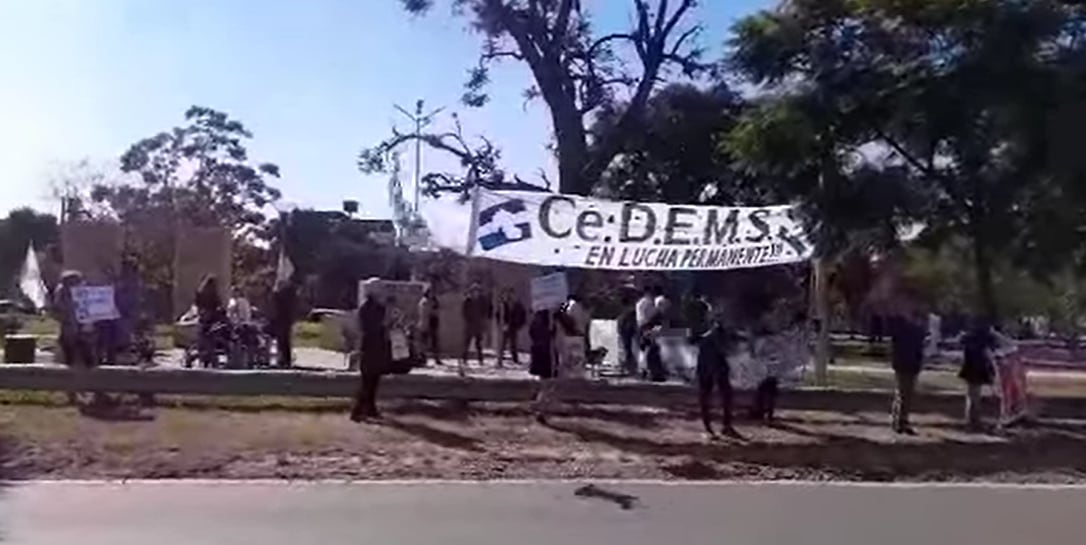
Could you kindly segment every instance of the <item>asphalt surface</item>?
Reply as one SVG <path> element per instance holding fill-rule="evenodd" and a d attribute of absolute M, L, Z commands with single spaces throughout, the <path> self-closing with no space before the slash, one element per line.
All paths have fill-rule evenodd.
<path fill-rule="evenodd" d="M 850 486 L 799 484 L 700 484 L 602 483 L 578 492 L 584 483 L 407 483 L 342 484 L 328 483 L 145 482 L 141 483 L 59 483 L 13 484 L 0 491 L 0 542 L 19 544 L 236 544 L 283 545 L 339 543 L 506 545 L 604 543 L 628 545 L 691 544 L 800 544 L 804 545 L 893 544 L 1082 544 L 1086 538 L 1086 488 L 1038 488 L 959 486 Z"/>

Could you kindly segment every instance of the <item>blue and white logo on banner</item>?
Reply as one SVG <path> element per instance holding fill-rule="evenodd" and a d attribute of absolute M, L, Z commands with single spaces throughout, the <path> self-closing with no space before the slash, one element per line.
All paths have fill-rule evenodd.
<path fill-rule="evenodd" d="M 486 208 L 479 213 L 479 221 L 478 225 L 480 246 L 485 252 L 505 245 L 530 239 L 532 235 L 530 216 L 523 200 L 519 199 L 508 199 Z"/>

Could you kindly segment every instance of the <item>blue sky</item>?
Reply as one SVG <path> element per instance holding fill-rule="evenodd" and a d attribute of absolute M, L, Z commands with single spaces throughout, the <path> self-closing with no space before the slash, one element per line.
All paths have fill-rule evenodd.
<path fill-rule="evenodd" d="M 343 198 L 359 199 L 365 215 L 388 216 L 385 177 L 365 178 L 356 171 L 355 158 L 360 148 L 386 137 L 393 122 L 405 127 L 392 105 L 411 106 L 417 98 L 458 111 L 467 133 L 485 134 L 502 148 L 506 168 L 530 180 L 540 168 L 553 171 L 553 160 L 545 147 L 550 129 L 544 103 L 525 104 L 521 94 L 530 77 L 525 67 L 508 62 L 493 72 L 492 103 L 481 109 L 466 109 L 458 104 L 465 73 L 477 56 L 479 37 L 467 32 L 465 20 L 451 17 L 443 4 L 425 18 L 408 17 L 394 0 L 0 0 L 0 214 L 24 204 L 52 211 L 58 206 L 47 198 L 50 178 L 67 165 L 85 158 L 98 165 L 109 164 L 133 142 L 179 124 L 187 106 L 198 104 L 222 110 L 243 121 L 255 135 L 249 150 L 254 159 L 279 163 L 283 177 L 277 182 L 286 200 L 307 207 L 338 207 Z M 771 4 L 770 0 L 703 0 L 693 17 L 707 26 L 701 42 L 717 54 L 734 18 Z M 625 28 L 630 20 L 630 0 L 582 0 L 595 14 L 601 32 Z M 426 156 L 427 164 L 440 166 L 437 156 Z"/>

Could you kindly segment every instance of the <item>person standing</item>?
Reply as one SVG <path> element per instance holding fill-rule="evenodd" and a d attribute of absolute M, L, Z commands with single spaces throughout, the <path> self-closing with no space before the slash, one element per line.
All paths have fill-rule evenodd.
<path fill-rule="evenodd" d="M 995 336 L 988 320 L 981 318 L 976 318 L 969 331 L 962 335 L 961 342 L 963 350 L 963 362 L 958 375 L 966 384 L 965 407 L 965 420 L 969 429 L 973 431 L 980 431 L 983 427 L 981 412 L 981 403 L 983 386 L 993 384 L 993 352 L 997 345 Z"/>
<path fill-rule="evenodd" d="M 650 352 L 650 333 L 657 318 L 657 309 L 655 303 L 655 298 L 660 289 L 651 285 L 644 288 L 642 295 L 635 305 L 636 333 L 639 356 L 638 365 L 644 377 L 650 370 L 649 359 L 653 356 Z"/>
<path fill-rule="evenodd" d="M 199 356 L 203 365 L 208 368 L 215 367 L 218 362 L 218 355 L 217 351 L 223 344 L 219 327 L 226 322 L 226 312 L 219 291 L 217 276 L 208 274 L 201 283 L 194 298 L 194 305 L 197 311 Z"/>
<path fill-rule="evenodd" d="M 927 335 L 925 347 L 925 359 L 930 362 L 935 360 L 939 354 L 939 347 L 941 339 L 942 323 L 942 317 L 933 310 L 927 314 Z"/>
<path fill-rule="evenodd" d="M 253 323 L 253 312 L 251 303 L 245 295 L 241 288 L 235 286 L 232 291 L 232 295 L 227 304 L 227 315 L 229 320 L 236 326 Z"/>
<path fill-rule="evenodd" d="M 534 403 L 534 408 L 537 421 L 542 424 L 546 424 L 546 417 L 553 399 L 555 386 L 554 381 L 557 377 L 555 346 L 555 335 L 552 311 L 548 310 L 541 310 L 534 313 L 529 326 L 530 350 L 530 359 L 529 372 L 540 379 L 540 384 Z"/>
<path fill-rule="evenodd" d="M 671 301 L 661 289 L 657 288 L 655 291 L 655 296 L 653 301 L 656 314 L 659 318 L 663 327 L 671 327 L 672 317 L 672 305 Z"/>
<path fill-rule="evenodd" d="M 666 382 L 668 374 L 662 360 L 661 350 L 657 339 L 668 322 L 667 317 L 670 310 L 670 303 L 663 294 L 661 288 L 654 286 L 647 290 L 645 295 L 639 303 L 638 308 L 639 333 L 641 338 L 640 344 L 648 377 L 652 382 Z"/>
<path fill-rule="evenodd" d="M 428 286 L 418 304 L 418 328 L 420 332 L 420 339 L 423 350 L 423 358 L 425 362 L 425 351 L 429 351 L 436 365 L 441 365 L 439 347 L 440 303 Z"/>
<path fill-rule="evenodd" d="M 709 318 L 712 313 L 712 306 L 703 294 L 696 290 L 690 293 L 690 295 L 686 301 L 683 310 L 683 319 L 690 332 L 691 338 L 696 343 L 710 328 Z"/>
<path fill-rule="evenodd" d="M 463 353 L 460 362 L 459 372 L 460 376 L 466 376 L 466 370 L 471 344 L 475 344 L 479 366 L 483 367 L 483 342 L 488 321 L 487 314 L 487 304 L 483 296 L 482 291 L 478 284 L 474 284 L 469 290 L 467 295 L 462 304 L 462 313 L 464 332 L 464 340 Z"/>
<path fill-rule="evenodd" d="M 65 271 L 62 275 L 53 295 L 53 315 L 60 325 L 58 342 L 63 363 L 72 369 L 89 369 L 95 367 L 97 362 L 91 338 L 93 331 L 92 327 L 78 322 L 76 304 L 73 294 L 73 289 L 84 284 L 83 275 L 77 271 Z M 78 391 L 68 391 L 68 399 L 73 405 L 78 404 Z M 97 404 L 104 403 L 105 398 L 101 393 L 95 392 L 93 401 Z"/>
<path fill-rule="evenodd" d="M 617 329 L 622 357 L 622 371 L 627 376 L 636 376 L 638 372 L 638 354 L 637 347 L 638 327 L 636 309 L 636 303 L 630 292 L 626 291 L 622 297 L 621 303 L 622 311 L 617 320 Z"/>
<path fill-rule="evenodd" d="M 899 434 L 915 435 L 916 431 L 908 424 L 917 381 L 923 362 L 925 335 L 925 327 L 919 305 L 912 300 L 906 300 L 900 304 L 897 315 L 892 317 L 889 322 L 889 333 L 891 344 L 892 367 L 895 375 L 896 387 L 895 396 L 892 408 L 892 429 Z"/>
<path fill-rule="evenodd" d="M 391 342 L 388 327 L 388 320 L 386 307 L 381 298 L 379 282 L 372 279 L 366 282 L 364 300 L 358 310 L 358 318 L 360 337 L 360 381 L 350 415 L 352 421 L 359 422 L 366 418 L 379 418 L 380 414 L 376 406 L 376 401 L 380 379 L 389 368 L 391 363 Z"/>
<path fill-rule="evenodd" d="M 644 289 L 641 297 L 637 302 L 635 308 L 636 325 L 638 329 L 642 329 L 655 317 L 656 309 L 654 300 L 658 289 L 653 286 L 649 286 Z"/>
<path fill-rule="evenodd" d="M 510 349 L 511 357 L 514 364 L 519 366 L 519 360 L 518 339 L 520 332 L 526 324 L 527 318 L 527 312 L 525 307 L 514 295 L 512 291 L 507 289 L 503 294 L 500 310 L 501 338 L 497 356 L 497 365 L 501 368 L 506 347 Z"/>
<path fill-rule="evenodd" d="M 735 437 L 739 435 L 732 425 L 733 403 L 732 389 L 727 355 L 731 344 L 722 325 L 716 324 L 695 338 L 699 348 L 697 359 L 696 375 L 700 413 L 704 428 L 710 439 L 717 438 L 711 423 L 711 400 L 714 388 L 720 396 L 722 414 L 721 431 L 725 436 Z"/>
<path fill-rule="evenodd" d="M 272 334 L 275 338 L 278 364 L 282 368 L 289 368 L 292 364 L 293 359 L 292 348 L 292 334 L 297 312 L 297 288 L 293 279 L 288 279 L 279 283 L 275 288 L 272 295 L 272 314 L 270 324 Z"/>

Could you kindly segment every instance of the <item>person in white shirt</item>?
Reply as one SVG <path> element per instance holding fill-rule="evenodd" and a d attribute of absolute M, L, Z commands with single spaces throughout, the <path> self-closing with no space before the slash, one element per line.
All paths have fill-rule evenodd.
<path fill-rule="evenodd" d="M 252 323 L 253 317 L 252 305 L 239 288 L 234 288 L 233 293 L 227 305 L 227 315 L 231 322 L 236 325 Z"/>
<path fill-rule="evenodd" d="M 654 298 L 657 291 L 654 287 L 647 287 L 644 291 L 642 296 L 637 302 L 635 308 L 636 321 L 639 329 L 645 327 L 655 315 L 656 309 Z"/>
<path fill-rule="evenodd" d="M 939 352 L 939 346 L 941 339 L 942 318 L 934 312 L 929 312 L 927 320 L 928 324 L 928 332 L 925 345 L 925 359 L 928 361 L 934 361 Z"/>
<path fill-rule="evenodd" d="M 657 294 L 653 301 L 656 313 L 660 318 L 664 327 L 667 327 L 669 320 L 671 309 L 671 302 L 661 290 L 657 290 Z"/>

